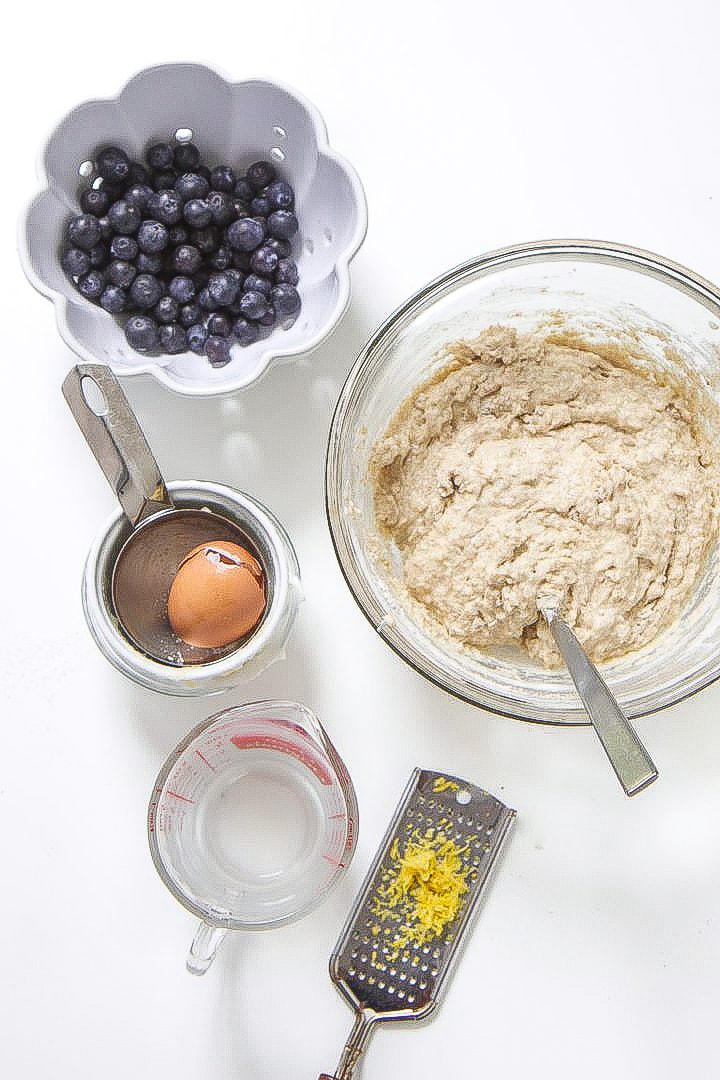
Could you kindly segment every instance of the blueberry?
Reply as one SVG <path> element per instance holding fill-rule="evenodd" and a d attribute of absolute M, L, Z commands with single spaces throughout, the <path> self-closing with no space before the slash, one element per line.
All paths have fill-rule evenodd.
<path fill-rule="evenodd" d="M 296 313 L 300 309 L 301 303 L 299 294 L 293 285 L 287 284 L 278 284 L 272 290 L 271 296 L 273 304 L 278 313 L 282 315 L 291 315 Z"/>
<path fill-rule="evenodd" d="M 183 216 L 185 220 L 190 226 L 198 229 L 202 229 L 209 225 L 212 220 L 212 214 L 206 200 L 197 198 L 193 198 L 186 203 L 183 210 Z"/>
<path fill-rule="evenodd" d="M 243 252 L 249 252 L 259 247 L 265 237 L 265 231 L 261 224 L 252 218 L 243 218 L 230 225 L 227 231 L 227 239 L 231 246 Z"/>
<path fill-rule="evenodd" d="M 231 321 L 225 314 L 219 313 L 213 313 L 208 317 L 206 325 L 210 335 L 217 335 L 222 337 L 226 337 L 230 335 L 232 325 Z"/>
<path fill-rule="evenodd" d="M 184 352 L 187 348 L 186 331 L 176 323 L 174 323 L 160 326 L 159 334 L 161 347 L 165 353 L 172 355 Z"/>
<path fill-rule="evenodd" d="M 271 275 L 276 268 L 279 260 L 277 254 L 268 247 L 263 245 L 254 251 L 250 261 L 250 265 L 255 274 L 264 275 Z"/>
<path fill-rule="evenodd" d="M 232 193 L 235 186 L 235 175 L 232 169 L 227 166 L 220 165 L 215 167 L 211 171 L 210 178 L 211 186 L 214 190 L 222 192 Z"/>
<path fill-rule="evenodd" d="M 274 326 L 276 319 L 276 310 L 271 304 L 267 309 L 266 313 L 257 320 L 258 325 L 264 327 L 270 327 Z"/>
<path fill-rule="evenodd" d="M 89 188 L 82 192 L 80 199 L 80 207 L 84 214 L 91 214 L 100 217 L 106 214 L 111 202 L 110 195 L 104 190 L 97 188 Z"/>
<path fill-rule="evenodd" d="M 299 278 L 298 268 L 296 262 L 291 258 L 281 258 L 278 263 L 275 273 L 275 280 L 278 284 L 285 284 L 293 286 L 297 285 Z"/>
<path fill-rule="evenodd" d="M 186 275 L 177 275 L 171 279 L 168 285 L 168 294 L 175 300 L 182 304 L 189 303 L 195 295 L 195 286 L 192 278 Z"/>
<path fill-rule="evenodd" d="M 70 247 L 61 255 L 61 265 L 66 274 L 73 277 L 77 277 L 85 274 L 90 268 L 90 258 L 87 252 L 75 247 Z"/>
<path fill-rule="evenodd" d="M 154 275 L 147 273 L 140 273 L 135 278 L 130 286 L 129 295 L 133 304 L 142 309 L 150 309 L 158 303 L 163 293 L 163 286 Z"/>
<path fill-rule="evenodd" d="M 213 269 L 223 271 L 231 267 L 232 263 L 232 253 L 230 248 L 225 245 L 220 245 L 215 252 L 210 255 L 209 262 Z"/>
<path fill-rule="evenodd" d="M 211 213 L 213 222 L 221 227 L 229 224 L 235 219 L 236 215 L 235 206 L 232 198 L 227 193 L 213 190 L 207 196 L 206 201 Z"/>
<path fill-rule="evenodd" d="M 120 287 L 113 284 L 108 284 L 104 289 L 99 299 L 100 306 L 105 310 L 113 314 L 118 314 L 124 311 L 126 307 L 126 292 Z"/>
<path fill-rule="evenodd" d="M 159 340 L 158 328 L 151 317 L 139 315 L 132 315 L 125 324 L 125 335 L 128 342 L 134 350 L 145 351 L 154 349 L 158 346 Z"/>
<path fill-rule="evenodd" d="M 160 222 L 151 220 L 147 220 L 142 222 L 137 234 L 137 243 L 141 251 L 150 254 L 158 253 L 164 250 L 167 246 L 169 242 L 168 228 Z"/>
<path fill-rule="evenodd" d="M 137 242 L 132 236 L 113 236 L 110 245 L 110 254 L 112 258 L 129 261 L 134 260 L 138 253 L 138 247 Z"/>
<path fill-rule="evenodd" d="M 252 214 L 266 218 L 271 213 L 273 209 L 270 204 L 268 199 L 261 195 L 257 196 L 251 201 L 250 208 Z"/>
<path fill-rule="evenodd" d="M 99 224 L 101 238 L 105 240 L 110 240 L 115 233 L 112 225 L 107 215 L 106 215 L 98 219 L 98 226 Z"/>
<path fill-rule="evenodd" d="M 206 286 L 200 290 L 198 297 L 198 302 L 201 307 L 207 311 L 213 311 L 217 309 L 218 305 L 211 295 L 208 288 Z"/>
<path fill-rule="evenodd" d="M 106 282 L 105 275 L 99 270 L 90 269 L 86 274 L 80 276 L 76 284 L 78 290 L 85 299 L 94 301 L 98 300 L 104 290 Z"/>
<path fill-rule="evenodd" d="M 135 264 L 140 273 L 156 275 L 160 273 L 163 268 L 163 258 L 161 254 L 140 252 L 136 259 Z"/>
<path fill-rule="evenodd" d="M 90 268 L 95 269 L 104 267 L 109 260 L 109 246 L 105 243 L 101 242 L 88 251 L 88 255 L 90 262 Z"/>
<path fill-rule="evenodd" d="M 293 188 L 287 182 L 280 180 L 276 180 L 267 187 L 263 193 L 273 210 L 293 210 L 295 198 Z"/>
<path fill-rule="evenodd" d="M 249 204 L 254 197 L 255 191 L 253 187 L 246 178 L 241 178 L 235 183 L 234 192 L 243 203 Z"/>
<path fill-rule="evenodd" d="M 239 288 L 234 280 L 223 272 L 218 272 L 210 276 L 207 288 L 210 295 L 217 305 L 224 306 L 232 302 L 235 298 Z"/>
<path fill-rule="evenodd" d="M 156 192 L 163 190 L 172 190 L 178 175 L 175 169 L 171 169 L 153 173 L 151 179 L 151 183 Z"/>
<path fill-rule="evenodd" d="M 175 182 L 174 187 L 176 191 L 185 202 L 191 199 L 203 199 L 209 193 L 209 185 L 206 179 L 196 173 L 188 172 L 180 175 Z"/>
<path fill-rule="evenodd" d="M 238 341 L 241 346 L 247 346 L 252 344 L 258 340 L 259 334 L 259 329 L 256 323 L 249 322 L 244 318 L 238 318 L 233 325 L 232 331 L 234 338 Z"/>
<path fill-rule="evenodd" d="M 141 163 L 137 162 L 131 161 L 128 179 L 131 185 L 147 185 L 149 180 L 149 175 L 148 171 Z"/>
<path fill-rule="evenodd" d="M 117 259 L 111 262 L 107 270 L 107 278 L 113 284 L 122 288 L 128 288 L 132 282 L 137 272 L 135 266 L 129 261 Z"/>
<path fill-rule="evenodd" d="M 267 313 L 268 305 L 267 301 L 263 294 L 256 291 L 251 290 L 243 292 L 240 301 L 240 309 L 243 316 L 248 319 L 253 320 L 257 320 Z"/>
<path fill-rule="evenodd" d="M 196 145 L 191 142 L 186 143 L 181 143 L 175 146 L 173 153 L 174 164 L 177 169 L 186 172 L 196 169 L 200 161 L 200 153 Z"/>
<path fill-rule="evenodd" d="M 148 201 L 147 210 L 153 218 L 168 226 L 175 225 L 181 221 L 183 213 L 183 204 L 179 195 L 174 190 L 163 190 L 154 193 Z"/>
<path fill-rule="evenodd" d="M 244 291 L 256 291 L 269 298 L 272 286 L 272 282 L 265 278 L 253 273 L 248 275 L 245 279 L 242 287 Z"/>
<path fill-rule="evenodd" d="M 111 225 L 115 232 L 124 235 L 130 235 L 136 233 L 142 221 L 142 215 L 138 207 L 124 199 L 120 199 L 111 205 L 107 215 Z"/>
<path fill-rule="evenodd" d="M 298 221 L 296 216 L 292 211 L 280 210 L 276 210 L 267 218 L 267 227 L 269 234 L 273 237 L 280 239 L 288 240 L 292 239 L 298 230 Z"/>
<path fill-rule="evenodd" d="M 173 150 L 170 144 L 166 143 L 160 143 L 150 146 L 147 150 L 145 156 L 147 162 L 150 168 L 154 170 L 164 170 L 170 167 L 173 161 Z"/>
<path fill-rule="evenodd" d="M 178 321 L 180 325 L 187 329 L 194 324 L 200 322 L 203 314 L 202 310 L 197 303 L 188 303 L 181 306 L 178 313 Z"/>
<path fill-rule="evenodd" d="M 196 323 L 188 328 L 186 334 L 187 345 L 192 351 L 198 354 L 202 354 L 208 335 L 207 329 L 201 323 Z"/>
<path fill-rule="evenodd" d="M 158 323 L 165 324 L 169 324 L 175 322 L 178 316 L 179 306 L 176 300 L 169 296 L 162 296 L 153 309 L 152 315 Z"/>
<path fill-rule="evenodd" d="M 259 190 L 272 183 L 275 178 L 275 168 L 270 162 L 262 160 L 263 161 L 257 161 L 250 165 L 246 173 L 246 179 L 254 190 Z"/>
<path fill-rule="evenodd" d="M 169 241 L 172 246 L 177 246 L 188 242 L 189 232 L 187 228 L 183 225 L 175 225 L 168 228 Z"/>
<path fill-rule="evenodd" d="M 153 188 L 147 184 L 137 183 L 130 186 L 125 193 L 125 200 L 136 206 L 141 212 L 146 209 L 154 193 Z"/>
<path fill-rule="evenodd" d="M 73 246 L 85 250 L 90 250 L 102 239 L 102 230 L 97 218 L 89 214 L 74 216 L 67 225 L 67 236 Z"/>
<path fill-rule="evenodd" d="M 99 175 L 104 179 L 114 183 L 121 183 L 129 178 L 130 168 L 130 160 L 126 152 L 115 146 L 108 146 L 99 151 L 96 158 L 96 168 Z"/>
<path fill-rule="evenodd" d="M 122 197 L 127 186 L 127 182 L 121 183 L 112 183 L 106 180 L 99 179 L 95 181 L 93 185 L 94 188 L 101 190 L 107 194 L 111 203 Z"/>
<path fill-rule="evenodd" d="M 204 352 L 212 367 L 221 367 L 226 365 L 230 360 L 230 346 L 227 339 L 218 335 L 210 334 L 205 341 Z"/>
<path fill-rule="evenodd" d="M 192 236 L 193 243 L 203 255 L 208 255 L 215 251 L 219 245 L 220 241 L 220 234 L 215 226 L 209 225 L 208 227 L 195 230 Z"/>
<path fill-rule="evenodd" d="M 279 259 L 287 258 L 292 253 L 292 246 L 290 241 L 271 238 L 265 240 L 265 246 L 276 253 Z"/>
<path fill-rule="evenodd" d="M 182 244 L 173 251 L 171 259 L 172 266 L 180 275 L 191 276 L 200 268 L 202 260 L 201 254 L 197 247 L 187 244 Z"/>

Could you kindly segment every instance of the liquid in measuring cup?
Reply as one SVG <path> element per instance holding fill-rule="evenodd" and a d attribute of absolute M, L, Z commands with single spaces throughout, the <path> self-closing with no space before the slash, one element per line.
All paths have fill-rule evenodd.
<path fill-rule="evenodd" d="M 158 780 L 150 805 L 149 824 L 152 852 L 162 877 L 181 902 L 215 926 L 258 928 L 289 921 L 305 913 L 321 899 L 350 862 L 356 841 L 356 805 L 347 771 L 311 713 L 292 703 L 262 703 L 227 710 L 191 734 L 172 756 Z"/>

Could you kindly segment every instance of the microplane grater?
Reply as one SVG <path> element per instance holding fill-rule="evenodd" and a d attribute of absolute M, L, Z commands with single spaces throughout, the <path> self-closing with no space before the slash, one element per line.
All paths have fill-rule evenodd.
<path fill-rule="evenodd" d="M 335 1074 L 322 1074 L 319 1080 L 349 1080 L 377 1022 L 425 1019 L 436 1008 L 442 986 L 446 982 L 517 812 L 485 791 L 459 778 L 415 768 L 330 959 L 330 976 L 356 1012 L 355 1022 Z M 447 925 L 441 937 L 422 946 L 408 945 L 397 951 L 389 941 L 383 943 L 378 933 L 378 918 L 372 908 L 384 875 L 391 871 L 391 850 L 396 839 L 402 852 L 404 843 L 417 832 L 422 836 L 429 830 L 442 833 L 462 851 L 463 865 L 471 867 L 467 880 L 469 887 L 455 918 Z"/>

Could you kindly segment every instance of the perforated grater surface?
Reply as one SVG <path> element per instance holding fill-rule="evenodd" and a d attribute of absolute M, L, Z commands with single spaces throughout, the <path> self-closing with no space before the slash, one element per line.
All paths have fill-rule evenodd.
<path fill-rule="evenodd" d="M 488 792 L 457 778 L 415 768 L 330 959 L 330 976 L 356 1012 L 356 1020 L 334 1076 L 322 1075 L 319 1080 L 350 1080 L 375 1024 L 384 1020 L 419 1020 L 428 1016 L 434 1009 L 490 875 L 516 814 Z M 396 838 L 401 854 L 407 841 L 430 830 L 452 840 L 461 853 L 462 865 L 471 869 L 465 880 L 469 886 L 454 919 L 446 925 L 441 935 L 421 946 L 409 944 L 397 948 L 392 943 L 396 926 L 380 919 L 375 909 L 380 891 L 393 871 L 392 849 Z"/>

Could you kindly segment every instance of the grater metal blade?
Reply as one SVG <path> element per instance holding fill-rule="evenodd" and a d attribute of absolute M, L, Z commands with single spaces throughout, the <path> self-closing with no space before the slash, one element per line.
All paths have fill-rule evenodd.
<path fill-rule="evenodd" d="M 459 778 L 415 768 L 330 959 L 330 977 L 357 1013 L 355 1023 L 334 1076 L 322 1075 L 319 1080 L 350 1080 L 375 1024 L 387 1020 L 421 1020 L 436 1008 L 441 990 L 449 974 L 516 814 L 491 794 Z M 408 839 L 428 832 L 441 833 L 461 850 L 469 887 L 454 918 L 440 936 L 420 946 L 408 944 L 399 948 L 392 946 L 393 933 L 383 934 L 374 907 L 384 876 L 391 872 L 393 844 L 397 838 L 401 850 Z"/>

